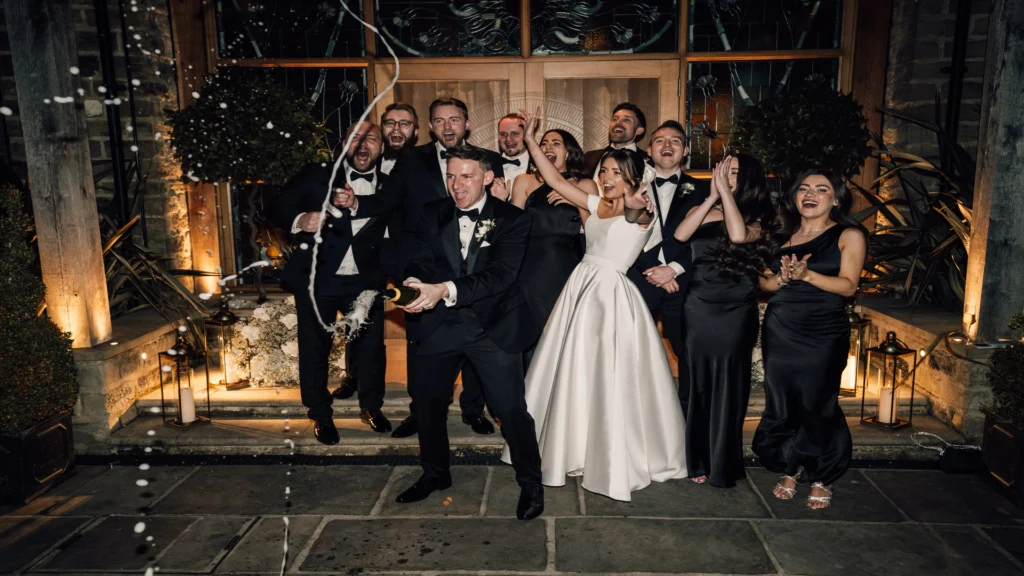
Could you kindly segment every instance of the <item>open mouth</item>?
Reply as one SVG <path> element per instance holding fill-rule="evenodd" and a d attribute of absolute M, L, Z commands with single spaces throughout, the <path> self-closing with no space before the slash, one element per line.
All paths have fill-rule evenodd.
<path fill-rule="evenodd" d="M 389 138 L 390 142 L 397 144 L 403 143 L 406 137 L 402 134 L 397 133 L 393 133 Z"/>
<path fill-rule="evenodd" d="M 812 200 L 805 200 L 801 202 L 801 207 L 811 209 L 815 208 L 819 206 L 819 202 Z"/>
<path fill-rule="evenodd" d="M 621 134 L 625 132 L 624 128 L 619 127 L 615 127 L 617 128 L 612 129 L 612 133 L 615 134 Z"/>
<path fill-rule="evenodd" d="M 613 191 L 615 189 L 615 185 L 613 184 L 603 184 L 603 188 L 606 193 L 609 192 Z"/>
<path fill-rule="evenodd" d="M 455 133 L 451 132 L 444 132 L 442 136 L 446 140 L 455 139 Z"/>
<path fill-rule="evenodd" d="M 546 154 L 544 155 L 550 162 L 555 163 L 556 157 L 555 155 L 551 154 Z"/>
<path fill-rule="evenodd" d="M 666 157 L 670 157 L 674 155 L 674 152 L 670 149 L 666 149 L 661 152 L 661 156 Z"/>

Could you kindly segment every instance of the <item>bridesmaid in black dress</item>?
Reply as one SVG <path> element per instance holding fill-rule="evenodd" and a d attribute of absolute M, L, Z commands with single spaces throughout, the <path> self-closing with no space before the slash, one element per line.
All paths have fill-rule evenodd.
<path fill-rule="evenodd" d="M 691 246 L 693 263 L 689 271 L 690 283 L 684 301 L 683 314 L 685 351 L 688 376 L 680 387 L 679 394 L 686 421 L 687 468 L 692 481 L 699 484 L 707 482 L 716 487 L 732 487 L 745 476 L 742 448 L 743 424 L 750 393 L 752 353 L 759 332 L 755 280 L 767 265 L 767 252 L 762 248 L 762 230 L 767 230 L 772 217 L 763 169 L 757 160 L 747 155 L 739 154 L 725 159 L 715 167 L 708 200 L 691 210 L 675 232 L 675 238 Z"/>
<path fill-rule="evenodd" d="M 582 247 L 580 241 L 582 221 L 581 211 L 552 190 L 534 170 L 532 159 L 527 173 L 517 177 L 513 184 L 511 202 L 531 214 L 530 238 L 519 274 L 520 287 L 538 326 L 544 326 L 567 280 L 582 258 Z M 571 134 L 563 130 L 554 129 L 546 132 L 540 142 L 541 151 L 569 181 L 589 194 L 597 194 L 596 183 L 586 175 L 583 149 Z M 524 365 L 528 368 L 535 348 L 531 347 L 524 354 Z"/>
<path fill-rule="evenodd" d="M 754 437 L 753 448 L 766 468 L 782 475 L 773 493 L 780 499 L 793 499 L 798 481 L 812 483 L 807 505 L 815 510 L 831 505 L 832 484 L 845 473 L 851 458 L 852 444 L 850 432 L 838 402 L 841 377 L 848 358 L 850 327 L 843 300 L 856 292 L 867 249 L 863 228 L 848 217 L 853 200 L 842 178 L 826 170 L 814 170 L 802 174 L 783 201 L 777 223 L 781 257 L 759 284 L 767 291 L 776 292 L 767 307 L 762 338 L 767 405 Z"/>

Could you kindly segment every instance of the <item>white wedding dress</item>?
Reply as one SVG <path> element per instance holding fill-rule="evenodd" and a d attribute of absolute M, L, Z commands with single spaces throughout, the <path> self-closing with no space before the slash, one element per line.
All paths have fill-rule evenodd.
<path fill-rule="evenodd" d="M 644 247 L 650 232 L 620 216 L 604 219 L 596 217 L 600 197 L 590 196 L 590 215 L 586 223 L 586 254 L 565 284 L 538 344 L 526 380 L 526 405 L 536 424 L 541 457 L 543 485 L 564 486 L 567 474 L 583 474 L 583 488 L 622 501 L 629 501 L 631 491 L 642 489 L 652 482 L 685 477 L 684 422 L 675 384 L 655 323 L 638 289 L 625 274 Z M 511 462 L 506 446 L 501 460 Z"/>

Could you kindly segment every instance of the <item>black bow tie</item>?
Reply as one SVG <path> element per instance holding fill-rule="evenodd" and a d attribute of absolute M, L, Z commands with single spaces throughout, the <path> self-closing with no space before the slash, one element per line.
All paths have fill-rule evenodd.
<path fill-rule="evenodd" d="M 448 158 L 448 154 L 446 150 L 442 149 L 441 151 L 440 149 L 439 155 L 441 159 L 445 160 Z"/>
<path fill-rule="evenodd" d="M 517 158 L 518 159 L 513 159 L 503 158 L 503 163 L 506 164 L 511 164 L 516 166 L 519 167 L 521 166 L 521 160 Z"/>
<path fill-rule="evenodd" d="M 668 178 L 655 177 L 655 186 L 660 187 L 666 183 L 670 183 L 674 185 L 678 184 L 679 180 L 678 174 L 674 174 Z"/>
<path fill-rule="evenodd" d="M 363 179 L 369 182 L 372 182 L 375 176 L 374 172 L 363 173 L 353 170 L 349 174 L 349 181 L 353 182 L 360 179 Z"/>
<path fill-rule="evenodd" d="M 607 154 L 613 152 L 614 152 L 619 149 L 613 146 L 609 145 L 604 149 L 603 154 Z"/>
<path fill-rule="evenodd" d="M 480 209 L 462 210 L 457 208 L 456 210 L 458 218 L 467 217 L 473 221 L 477 221 L 480 215 Z"/>

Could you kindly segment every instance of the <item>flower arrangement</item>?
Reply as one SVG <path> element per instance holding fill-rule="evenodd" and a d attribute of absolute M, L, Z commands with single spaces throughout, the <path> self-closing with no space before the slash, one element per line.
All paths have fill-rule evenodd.
<path fill-rule="evenodd" d="M 250 384 L 257 387 L 296 386 L 299 378 L 298 365 L 297 319 L 294 296 L 290 296 L 283 300 L 269 301 L 255 308 L 242 327 L 233 332 L 232 351 L 227 361 L 232 364 L 232 369 L 244 373 L 249 372 Z M 337 338 L 332 349 L 329 361 L 329 377 L 342 377 L 345 367 L 343 339 Z"/>
<path fill-rule="evenodd" d="M 494 219 L 481 219 L 477 224 L 475 235 L 477 241 L 482 241 L 487 235 L 496 225 Z"/>

